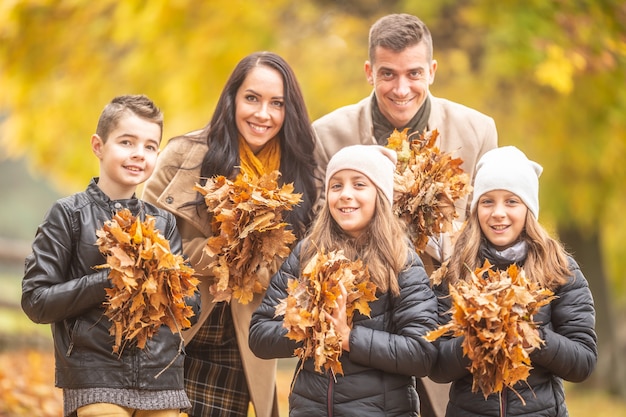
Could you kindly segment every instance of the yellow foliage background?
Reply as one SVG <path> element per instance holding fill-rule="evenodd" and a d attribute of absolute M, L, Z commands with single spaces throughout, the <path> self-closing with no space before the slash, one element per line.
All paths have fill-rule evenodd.
<path fill-rule="evenodd" d="M 285 57 L 293 67 L 301 85 L 312 120 L 344 104 L 354 103 L 372 91 L 363 74 L 369 26 L 379 17 L 389 12 L 407 12 L 420 16 L 434 33 L 435 57 L 439 63 L 433 93 L 473 107 L 496 118 L 501 145 L 517 145 L 545 168 L 540 187 L 541 219 L 550 229 L 571 231 L 598 247 L 599 254 L 574 253 L 577 259 L 586 259 L 583 268 L 599 301 L 599 325 L 604 325 L 613 317 L 610 302 L 626 305 L 626 226 L 626 217 L 620 215 L 626 204 L 626 12 L 624 0 L 507 0 L 451 0 L 429 1 L 401 0 L 202 0 L 12 0 L 0 2 L 0 158 L 26 160 L 34 177 L 52 183 L 61 195 L 84 189 L 90 177 L 97 175 L 97 160 L 92 156 L 88 142 L 103 106 L 116 94 L 147 93 L 165 113 L 164 139 L 202 127 L 210 119 L 217 99 L 232 68 L 244 56 L 257 50 L 271 50 Z M 17 194 L 21 202 L 3 203 L 7 208 L 33 204 L 26 190 Z M 607 362 L 603 371 L 608 378 L 620 373 L 612 362 Z M 602 350 L 601 358 L 624 354 Z M 614 338 L 611 324 L 602 333 Z M 20 208 L 9 213 L 0 210 L 6 220 Z M 601 343 L 603 350 L 612 340 Z"/>

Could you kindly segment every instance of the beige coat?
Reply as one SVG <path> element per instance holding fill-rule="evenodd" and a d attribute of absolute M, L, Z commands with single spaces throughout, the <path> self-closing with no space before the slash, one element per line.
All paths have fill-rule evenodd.
<path fill-rule="evenodd" d="M 199 180 L 201 162 L 208 148 L 203 140 L 185 137 L 170 140 L 161 153 L 154 173 L 144 186 L 143 199 L 171 212 L 176 216 L 178 228 L 183 241 L 183 250 L 200 276 L 201 312 L 197 323 L 183 334 L 186 343 L 194 337 L 200 327 L 206 320 L 214 306 L 213 299 L 209 292 L 207 281 L 201 278 L 206 275 L 207 258 L 203 253 L 203 249 L 211 233 L 210 218 L 206 210 L 197 210 L 195 206 L 182 207 L 180 206 L 197 198 L 197 193 L 193 188 Z M 262 294 L 256 294 L 253 300 L 247 306 L 234 301 L 230 303 L 239 348 L 252 402 L 258 417 L 278 417 L 278 404 L 276 392 L 276 360 L 265 360 L 257 358 L 249 349 L 248 338 L 251 315 L 262 300 Z"/>

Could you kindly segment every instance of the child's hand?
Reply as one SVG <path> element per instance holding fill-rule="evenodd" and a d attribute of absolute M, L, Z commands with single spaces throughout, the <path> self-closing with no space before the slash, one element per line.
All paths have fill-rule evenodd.
<path fill-rule="evenodd" d="M 337 306 L 332 310 L 331 320 L 337 333 L 341 337 L 342 345 L 342 349 L 346 351 L 350 351 L 349 343 L 350 327 L 348 326 L 346 308 L 347 292 L 343 284 L 339 283 L 341 294 L 337 297 L 336 302 Z"/>
<path fill-rule="evenodd" d="M 541 339 L 541 334 L 538 329 L 532 329 L 532 335 L 527 337 L 531 337 L 533 338 L 535 343 L 531 343 L 528 339 L 524 339 L 523 342 L 522 346 L 525 351 L 529 354 L 533 352 L 534 350 L 539 349 L 541 348 L 536 346 L 541 344 L 540 343 Z"/>

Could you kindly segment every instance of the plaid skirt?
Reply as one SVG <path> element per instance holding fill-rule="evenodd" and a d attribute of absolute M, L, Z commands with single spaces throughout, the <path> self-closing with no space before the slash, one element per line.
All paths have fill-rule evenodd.
<path fill-rule="evenodd" d="M 188 415 L 192 417 L 247 417 L 250 399 L 242 362 L 239 351 L 230 307 L 227 303 L 221 302 L 216 304 L 210 315 L 194 337 L 186 347 L 185 370 L 185 388 L 192 405 Z"/>

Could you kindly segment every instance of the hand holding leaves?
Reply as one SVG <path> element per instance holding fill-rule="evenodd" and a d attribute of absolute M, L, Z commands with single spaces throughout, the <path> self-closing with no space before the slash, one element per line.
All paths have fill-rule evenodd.
<path fill-rule="evenodd" d="M 370 312 L 369 301 L 375 300 L 376 287 L 369 279 L 369 272 L 360 260 L 351 261 L 344 256 L 342 251 L 325 252 L 321 250 L 310 260 L 303 270 L 301 279 L 290 279 L 288 285 L 288 295 L 276 308 L 275 316 L 284 315 L 283 326 L 289 330 L 286 336 L 293 340 L 304 342 L 301 347 L 297 348 L 294 354 L 302 359 L 314 358 L 316 371 L 329 370 L 334 374 L 344 374 L 339 358 L 342 353 L 342 346 L 346 332 L 346 328 L 337 329 L 332 319 L 333 315 L 346 325 L 348 334 L 356 310 L 369 317 Z"/>

